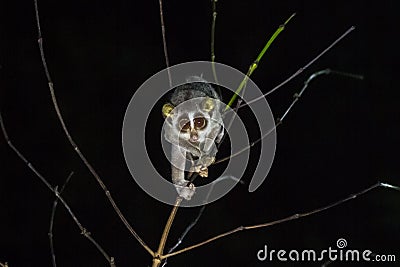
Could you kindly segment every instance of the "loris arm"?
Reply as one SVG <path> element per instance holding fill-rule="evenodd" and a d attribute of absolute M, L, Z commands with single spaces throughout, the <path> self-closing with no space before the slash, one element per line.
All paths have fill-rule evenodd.
<path fill-rule="evenodd" d="M 188 182 L 185 178 L 185 172 L 184 172 L 186 161 L 185 155 L 186 151 L 181 152 L 179 146 L 172 144 L 171 157 L 171 171 L 173 184 L 174 184 L 179 196 L 187 200 L 190 200 L 194 194 L 195 188 L 193 184 L 187 186 Z"/>
<path fill-rule="evenodd" d="M 196 165 L 191 168 L 191 171 L 199 173 L 200 176 L 204 177 L 208 177 L 208 166 L 209 166 L 215 162 L 215 158 L 218 151 L 217 145 L 215 144 L 220 142 L 224 133 L 224 131 L 222 127 L 218 125 L 212 129 L 210 133 L 207 137 L 202 145 L 199 157 L 199 159 Z"/>

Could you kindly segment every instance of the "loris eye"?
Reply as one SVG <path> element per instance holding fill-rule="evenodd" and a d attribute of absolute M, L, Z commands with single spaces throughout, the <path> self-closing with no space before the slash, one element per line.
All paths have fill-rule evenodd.
<path fill-rule="evenodd" d="M 194 126 L 196 130 L 199 130 L 204 128 L 207 124 L 207 120 L 203 117 L 199 117 L 194 119 Z"/>
<path fill-rule="evenodd" d="M 181 132 L 186 132 L 190 131 L 190 121 L 187 119 L 181 119 L 179 122 L 179 127 Z"/>

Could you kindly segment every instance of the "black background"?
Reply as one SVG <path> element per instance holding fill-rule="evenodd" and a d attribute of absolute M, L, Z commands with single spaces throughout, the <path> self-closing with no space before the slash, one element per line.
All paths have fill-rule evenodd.
<path fill-rule="evenodd" d="M 259 190 L 250 194 L 245 186 L 238 186 L 225 197 L 209 206 L 198 224 L 188 236 L 181 248 L 198 242 L 241 225 L 249 225 L 273 220 L 326 205 L 380 181 L 399 185 L 399 100 L 398 5 L 397 1 L 366 2 L 360 1 L 218 1 L 216 40 L 217 61 L 246 72 L 271 33 L 295 11 L 297 15 L 271 47 L 252 78 L 265 93 L 309 61 L 352 25 L 358 27 L 337 46 L 303 73 L 267 99 L 278 118 L 289 104 L 293 95 L 312 72 L 328 68 L 365 75 L 365 80 L 361 81 L 335 76 L 325 76 L 315 80 L 279 129 L 276 157 L 268 177 Z M 39 1 L 45 50 L 61 110 L 72 135 L 80 148 L 101 176 L 130 223 L 151 248 L 156 248 L 171 207 L 160 203 L 150 197 L 135 184 L 124 162 L 121 143 L 122 121 L 126 107 L 136 89 L 148 78 L 165 67 L 157 1 Z M 151 258 L 119 221 L 98 185 L 76 155 L 64 136 L 52 106 L 38 50 L 33 1 L 3 1 L 1 6 L 0 81 L 0 107 L 10 136 L 15 144 L 48 180 L 53 185 L 61 185 L 71 170 L 75 173 L 64 194 L 79 219 L 108 253 L 116 258 L 117 266 L 149 266 Z M 271 249 L 324 249 L 334 247 L 338 238 L 346 238 L 349 248 L 369 249 L 379 254 L 395 254 L 399 263 L 400 221 L 400 194 L 388 189 L 377 189 L 350 202 L 312 216 L 266 228 L 236 234 L 170 259 L 169 266 L 279 266 L 279 261 L 259 262 L 255 254 L 266 244 Z M 8 261 L 11 266 L 51 266 L 51 261 L 47 234 L 53 196 L 0 137 L 0 262 Z M 210 59 L 211 1 L 165 1 L 164 8 L 168 47 L 171 64 Z M 55 219 L 54 236 L 58 266 L 107 266 L 107 262 L 84 237 L 63 208 L 59 206 Z M 197 214 L 198 208 L 179 210 L 167 247 L 173 244 L 185 227 Z M 160 160 L 158 168 L 168 171 L 168 163 Z M 304 263 L 304 266 L 319 266 L 323 263 Z M 159 139 L 159 129 L 154 128 L 154 136 Z M 296 266 L 302 264 L 290 262 L 284 266 Z M 369 266 L 390 266 L 372 262 Z M 258 164 L 255 153 L 251 164 Z M 248 182 L 250 173 L 242 178 Z"/>

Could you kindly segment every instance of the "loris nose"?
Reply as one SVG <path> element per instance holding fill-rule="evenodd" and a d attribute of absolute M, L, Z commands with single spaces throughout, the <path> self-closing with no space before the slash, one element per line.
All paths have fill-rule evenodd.
<path fill-rule="evenodd" d="M 190 141 L 192 142 L 196 142 L 198 140 L 198 136 L 196 132 L 192 131 L 190 133 Z"/>

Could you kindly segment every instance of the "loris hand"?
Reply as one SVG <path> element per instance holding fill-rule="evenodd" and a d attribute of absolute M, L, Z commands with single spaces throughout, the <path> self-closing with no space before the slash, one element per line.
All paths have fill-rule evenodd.
<path fill-rule="evenodd" d="M 208 177 L 208 168 L 201 165 L 196 165 L 198 166 L 194 166 L 190 168 L 190 172 L 194 173 L 193 172 L 197 173 L 202 177 Z"/>
<path fill-rule="evenodd" d="M 191 167 L 190 170 L 191 172 L 195 172 L 199 174 L 202 177 L 208 177 L 208 166 L 209 166 L 215 162 L 215 157 L 207 156 L 202 156 L 204 157 L 200 158 L 196 165 Z"/>

